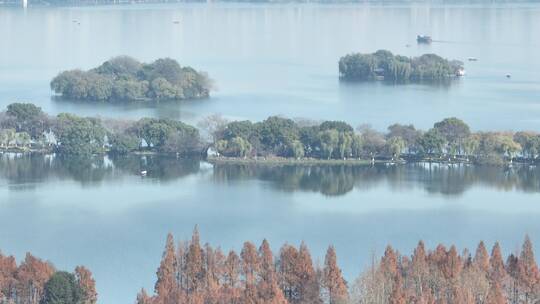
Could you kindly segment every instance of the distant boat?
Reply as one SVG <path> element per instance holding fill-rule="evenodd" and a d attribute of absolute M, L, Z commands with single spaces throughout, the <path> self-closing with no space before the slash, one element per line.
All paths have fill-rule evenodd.
<path fill-rule="evenodd" d="M 142 170 L 140 173 L 141 176 L 146 176 L 147 175 L 147 171 L 146 170 Z"/>
<path fill-rule="evenodd" d="M 510 74 L 506 74 L 506 78 L 511 78 L 511 75 Z"/>
<path fill-rule="evenodd" d="M 461 77 L 466 75 L 466 72 L 464 68 L 461 68 L 457 70 L 456 75 L 457 76 Z"/>
<path fill-rule="evenodd" d="M 172 22 L 175 24 L 179 24 L 181 22 L 177 20 L 176 20 Z"/>
<path fill-rule="evenodd" d="M 468 61 L 476 61 L 479 60 L 475 57 L 470 57 L 469 56 Z"/>
<path fill-rule="evenodd" d="M 417 43 L 428 44 L 429 44 L 433 41 L 432 40 L 431 36 L 423 35 L 417 35 Z"/>

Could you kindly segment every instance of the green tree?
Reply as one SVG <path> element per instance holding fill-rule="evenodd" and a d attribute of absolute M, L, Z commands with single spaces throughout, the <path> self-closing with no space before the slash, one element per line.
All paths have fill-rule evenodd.
<path fill-rule="evenodd" d="M 70 114 L 63 113 L 58 115 L 55 133 L 58 137 L 59 146 L 57 146 L 57 150 L 60 154 L 84 156 L 89 156 L 92 154 L 102 152 L 104 144 L 105 131 L 100 122 L 100 121 L 93 119 L 80 117 Z"/>
<path fill-rule="evenodd" d="M 319 136 L 323 155 L 326 159 L 331 159 L 335 149 L 336 149 L 339 142 L 339 132 L 333 129 L 329 129 L 331 130 L 327 130 L 320 132 Z"/>
<path fill-rule="evenodd" d="M 405 142 L 401 137 L 397 136 L 395 137 L 391 137 L 391 138 L 387 140 L 386 144 L 388 153 L 392 156 L 392 159 L 397 158 L 399 158 L 401 154 L 405 147 Z"/>
<path fill-rule="evenodd" d="M 49 280 L 45 285 L 44 290 L 44 296 L 41 304 L 78 304 L 83 298 L 83 294 L 82 290 L 78 284 L 76 279 L 74 275 L 67 272 L 60 271 L 55 273 Z"/>
<path fill-rule="evenodd" d="M 427 154 L 435 154 L 442 155 L 443 151 L 446 140 L 444 136 L 436 129 L 431 129 L 424 134 L 420 139 L 419 137 L 418 143 L 422 151 Z"/>
<path fill-rule="evenodd" d="M 469 126 L 461 120 L 457 118 L 453 117 L 451 118 L 447 118 L 441 121 L 434 124 L 434 129 L 438 131 L 446 140 L 448 144 L 448 149 L 452 155 L 456 152 L 461 153 L 463 150 L 463 143 L 466 138 L 471 134 Z"/>

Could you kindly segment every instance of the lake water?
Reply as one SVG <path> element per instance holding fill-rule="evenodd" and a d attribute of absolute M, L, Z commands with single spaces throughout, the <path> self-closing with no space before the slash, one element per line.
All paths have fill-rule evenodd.
<path fill-rule="evenodd" d="M 0 156 L 0 248 L 6 253 L 22 258 L 27 250 L 50 260 L 60 269 L 73 269 L 78 263 L 88 266 L 95 274 L 101 303 L 125 303 L 133 300 L 140 287 L 152 290 L 166 235 L 170 231 L 181 239 L 188 239 L 194 226 L 199 225 L 203 241 L 222 246 L 224 250 L 241 248 L 243 241 L 250 240 L 259 243 L 267 237 L 276 253 L 284 242 L 298 244 L 303 240 L 311 247 L 314 258 L 322 261 L 327 246 L 332 243 L 336 246 L 340 263 L 348 280 L 352 281 L 369 262 L 372 251 L 382 255 L 386 244 L 390 243 L 402 252 L 410 252 L 421 238 L 432 248 L 439 242 L 472 248 L 482 239 L 490 245 L 496 240 L 500 240 L 505 253 L 515 251 L 527 232 L 540 251 L 539 220 L 540 168 L 520 167 L 508 169 L 494 167 L 458 166 L 451 167 L 425 164 L 412 164 L 397 166 L 283 166 L 212 165 L 202 161 L 161 157 L 134 157 L 88 161 L 39 156 L 11 156 Z M 138 177 L 139 170 L 148 170 L 148 177 Z"/>
<path fill-rule="evenodd" d="M 455 116 L 465 119 L 475 129 L 540 129 L 540 3 L 465 5 L 420 4 L 403 5 L 227 4 L 139 5 L 106 7 L 60 8 L 54 7 L 21 9 L 1 8 L 0 16 L 0 108 L 14 101 L 28 101 L 38 104 L 51 114 L 68 111 L 86 115 L 125 117 L 155 116 L 176 118 L 192 123 L 212 113 L 220 113 L 230 118 L 261 120 L 270 115 L 344 120 L 354 125 L 368 123 L 381 130 L 395 122 L 409 122 L 425 129 L 444 117 Z M 61 70 L 76 68 L 91 68 L 114 56 L 125 54 L 146 61 L 166 56 L 208 72 L 215 81 L 217 88 L 210 100 L 156 106 L 90 105 L 52 100 L 48 82 Z M 420 85 L 344 84 L 338 81 L 337 63 L 340 56 L 353 52 L 372 52 L 378 49 L 387 49 L 398 54 L 416 56 L 425 53 L 436 53 L 448 58 L 465 61 L 467 76 L 449 87 Z M 430 34 L 436 40 L 431 46 L 416 45 L 416 34 Z M 467 62 L 468 57 L 478 57 L 478 62 Z"/>
<path fill-rule="evenodd" d="M 407 5 L 216 4 L 140 5 L 111 7 L 0 9 L 0 109 L 15 101 L 34 102 L 50 113 L 69 112 L 110 117 L 170 117 L 192 123 L 209 114 L 220 113 L 230 118 L 259 120 L 271 115 L 344 120 L 352 124 L 369 123 L 381 130 L 393 122 L 411 122 L 424 129 L 443 117 L 457 116 L 466 120 L 474 129 L 540 129 L 540 4 L 518 4 L 460 5 L 415 4 Z M 443 167 L 424 164 L 397 166 L 289 166 L 285 167 L 213 166 L 203 161 L 148 157 L 86 161 L 48 157 L 14 157 L 0 155 L 0 249 L 21 259 L 26 251 L 51 260 L 61 269 L 71 269 L 77 264 L 87 265 L 96 275 L 101 304 L 132 302 L 141 286 L 151 290 L 167 231 L 183 239 L 189 237 L 194 226 L 199 224 L 203 240 L 227 249 L 239 249 L 243 241 L 268 239 L 276 253 L 283 241 L 296 244 L 305 239 L 315 257 L 322 258 L 327 245 L 334 243 L 347 279 L 352 280 L 368 262 L 372 250 L 381 255 L 387 242 L 408 253 L 421 238 L 431 247 L 442 241 L 472 248 L 481 238 L 490 245 L 499 239 L 506 253 L 516 250 L 527 232 L 540 250 L 540 203 L 540 173 L 538 168 Z M 215 79 L 218 90 L 207 100 L 149 106 L 89 105 L 52 99 L 48 84 L 53 75 L 64 69 L 94 67 L 110 57 L 124 53 L 145 61 L 167 56 L 206 71 Z M 337 62 L 340 56 L 354 51 L 371 52 L 382 48 L 413 57 L 430 51 L 452 59 L 479 58 L 478 62 L 465 62 L 468 75 L 450 86 L 363 84 L 345 84 L 338 81 Z M 416 34 L 430 34 L 436 40 L 431 46 L 416 45 Z M 149 172 L 145 179 L 137 175 L 143 168 Z"/>

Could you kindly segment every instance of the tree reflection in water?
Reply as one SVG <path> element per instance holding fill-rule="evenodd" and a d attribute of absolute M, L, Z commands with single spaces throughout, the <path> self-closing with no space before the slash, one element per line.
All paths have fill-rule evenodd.
<path fill-rule="evenodd" d="M 244 180 L 256 180 L 264 182 L 274 189 L 287 192 L 304 191 L 316 192 L 328 196 L 336 196 L 343 195 L 353 190 L 368 190 L 375 187 L 386 186 L 395 191 L 406 191 L 417 187 L 431 193 L 452 196 L 464 194 L 468 189 L 479 186 L 492 187 L 505 191 L 540 192 L 540 168 L 525 166 L 517 166 L 510 168 L 491 166 L 477 166 L 458 164 L 452 166 L 426 163 L 412 163 L 404 165 L 387 165 L 383 164 L 369 165 L 253 165 L 219 164 L 213 166 L 212 182 L 217 183 L 233 183 Z M 132 155 L 112 158 L 106 157 L 80 158 L 36 154 L 28 155 L 2 154 L 0 158 L 0 178 L 9 184 L 11 189 L 22 190 L 35 187 L 50 180 L 74 180 L 84 186 L 111 182 L 122 177 L 139 175 L 145 170 L 149 179 L 163 181 L 171 181 L 200 172 L 202 161 L 198 159 L 177 158 L 173 156 L 153 155 Z"/>

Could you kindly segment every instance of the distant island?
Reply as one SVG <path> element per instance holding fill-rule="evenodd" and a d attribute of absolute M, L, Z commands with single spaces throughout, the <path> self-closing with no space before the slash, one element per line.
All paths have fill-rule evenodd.
<path fill-rule="evenodd" d="M 128 56 L 120 56 L 108 60 L 98 67 L 87 71 L 77 70 L 64 71 L 59 74 L 51 81 L 50 86 L 53 91 L 66 99 L 110 102 L 119 101 L 138 102 L 195 99 L 208 98 L 211 88 L 211 82 L 207 75 L 190 67 L 181 67 L 176 60 L 168 58 L 158 59 L 151 63 L 142 63 Z"/>
<path fill-rule="evenodd" d="M 419 57 L 410 58 L 405 56 L 393 55 L 390 51 L 384 50 L 379 50 L 371 54 L 364 54 L 358 53 L 345 55 L 339 59 L 339 73 L 341 79 L 351 81 L 358 81 L 381 80 L 399 82 L 404 82 L 437 81 L 448 80 L 457 76 L 462 76 L 464 72 L 463 66 L 463 62 L 455 60 L 450 61 L 434 54 L 425 54 Z"/>

